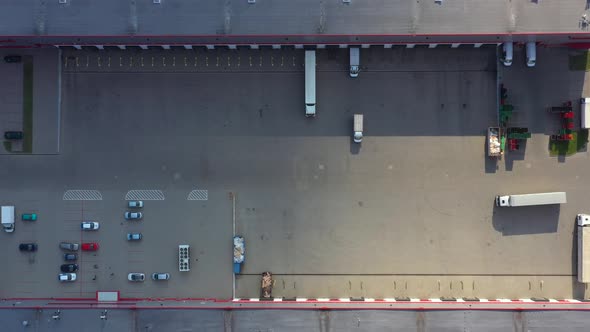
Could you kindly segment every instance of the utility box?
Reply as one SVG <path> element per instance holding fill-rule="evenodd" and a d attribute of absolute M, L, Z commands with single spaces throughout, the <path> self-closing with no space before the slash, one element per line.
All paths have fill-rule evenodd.
<path fill-rule="evenodd" d="M 179 258 L 179 271 L 181 272 L 190 271 L 190 245 L 179 245 L 179 254 L 178 252 Z"/>

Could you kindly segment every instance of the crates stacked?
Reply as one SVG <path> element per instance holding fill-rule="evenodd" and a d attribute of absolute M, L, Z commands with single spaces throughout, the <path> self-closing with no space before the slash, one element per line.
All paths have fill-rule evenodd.
<path fill-rule="evenodd" d="M 190 271 L 190 246 L 188 245 L 179 245 L 179 271 L 183 272 L 186 271 Z"/>

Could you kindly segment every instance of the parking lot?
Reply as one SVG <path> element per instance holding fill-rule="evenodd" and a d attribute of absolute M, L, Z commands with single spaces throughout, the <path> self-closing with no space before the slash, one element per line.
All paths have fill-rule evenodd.
<path fill-rule="evenodd" d="M 22 153 L 31 154 L 54 154 L 59 153 L 60 127 L 60 74 L 59 49 L 21 49 L 15 50 L 8 48 L 0 51 L 0 57 L 15 55 L 20 58 L 19 62 L 12 63 L 0 62 L 0 74 L 4 78 L 0 92 L 0 100 L 2 107 L 0 114 L 0 131 L 23 131 L 25 138 L 21 141 L 11 141 L 12 148 L 0 147 L 0 154 Z"/>
<path fill-rule="evenodd" d="M 15 204 L 18 213 L 37 212 L 40 220 L 30 224 L 18 220 L 14 234 L 0 233 L 0 250 L 6 251 L 10 269 L 0 275 L 0 282 L 16 286 L 0 289 L 0 297 L 93 297 L 97 290 L 119 290 L 122 297 L 259 297 L 260 272 L 273 271 L 276 280 L 274 297 L 478 297 L 501 298 L 548 297 L 580 297 L 584 291 L 575 281 L 574 217 L 586 206 L 584 179 L 590 176 L 587 151 L 564 159 L 549 157 L 547 136 L 537 109 L 580 95 L 559 84 L 582 87 L 584 74 L 567 72 L 567 49 L 538 49 L 538 66 L 529 70 L 516 57 L 512 68 L 496 70 L 496 48 L 373 48 L 361 50 L 361 73 L 356 80 L 348 76 L 347 49 L 318 50 L 317 81 L 317 117 L 310 119 L 304 116 L 303 50 L 112 50 L 63 50 L 62 60 L 61 154 L 50 156 L 0 156 L 1 202 Z M 529 123 L 535 133 L 523 152 L 493 163 L 485 156 L 485 129 L 497 123 L 497 76 L 508 86 L 524 123 Z M 567 191 L 567 205 L 498 210 L 492 203 L 496 194 Z M 80 252 L 78 281 L 60 284 L 57 280 L 62 254 L 57 245 L 61 241 L 100 243 L 98 252 Z M 246 261 L 232 291 L 231 240 L 234 228 L 246 240 Z M 126 198 L 131 190 L 158 191 L 156 196 L 144 195 L 143 221 L 125 222 Z M 131 283 L 125 278 L 128 272 L 169 272 L 170 281 Z M 365 114 L 365 137 L 361 146 L 351 142 L 353 113 Z M 178 244 L 191 244 L 191 272 L 178 272 Z M 101 194 L 90 200 L 63 200 L 67 190 L 96 190 Z M 19 242 L 37 241 L 40 250 L 33 255 L 17 252 Z M 100 221 L 101 227 L 97 232 L 80 232 L 81 220 Z M 207 200 L 187 200 L 192 190 L 207 190 Z M 145 238 L 133 244 L 124 239 L 127 232 L 141 232 Z M 537 88 L 548 75 L 557 88 Z"/>

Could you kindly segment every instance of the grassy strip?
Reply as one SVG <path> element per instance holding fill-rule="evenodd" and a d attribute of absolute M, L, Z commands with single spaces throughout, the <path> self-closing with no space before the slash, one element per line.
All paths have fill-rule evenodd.
<path fill-rule="evenodd" d="M 8 152 L 12 152 L 12 142 L 10 141 L 3 141 L 3 145 L 5 150 Z"/>
<path fill-rule="evenodd" d="M 581 131 L 573 133 L 573 140 L 569 141 L 550 141 L 549 147 L 550 151 L 550 156 L 568 156 L 572 155 L 581 150 L 585 148 L 588 141 L 588 130 L 581 130 Z"/>
<path fill-rule="evenodd" d="M 23 78 L 23 135 L 24 133 L 23 142 L 23 153 L 32 153 L 33 137 L 33 60 L 31 56 L 25 56 L 23 65 L 24 69 Z"/>
<path fill-rule="evenodd" d="M 580 54 L 570 55 L 569 58 L 569 70 L 572 71 L 590 71 L 590 59 L 589 52 L 584 52 Z"/>

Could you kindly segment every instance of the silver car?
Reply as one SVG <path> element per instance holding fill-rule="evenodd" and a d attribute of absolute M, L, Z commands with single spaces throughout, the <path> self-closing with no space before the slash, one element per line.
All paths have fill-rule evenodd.
<path fill-rule="evenodd" d="M 97 222 L 89 221 L 85 221 L 81 223 L 81 229 L 84 230 L 98 230 L 99 228 L 99 223 Z"/>
<path fill-rule="evenodd" d="M 130 220 L 135 220 L 142 219 L 142 213 L 140 212 L 125 212 L 125 219 Z"/>
<path fill-rule="evenodd" d="M 62 273 L 58 275 L 58 280 L 62 282 L 74 281 L 78 278 L 77 277 L 76 273 Z"/>
<path fill-rule="evenodd" d="M 59 246 L 62 249 L 66 250 L 77 251 L 79 248 L 79 244 L 77 243 L 75 243 L 61 242 Z"/>
<path fill-rule="evenodd" d="M 157 281 L 158 280 L 169 280 L 170 278 L 170 274 L 168 273 L 153 273 L 152 275 L 152 279 Z"/>
<path fill-rule="evenodd" d="M 128 203 L 128 207 L 131 208 L 142 208 L 144 205 L 143 201 L 129 201 Z"/>
<path fill-rule="evenodd" d="M 145 274 L 143 273 L 129 273 L 128 276 L 128 280 L 134 282 L 143 282 L 145 279 Z"/>

